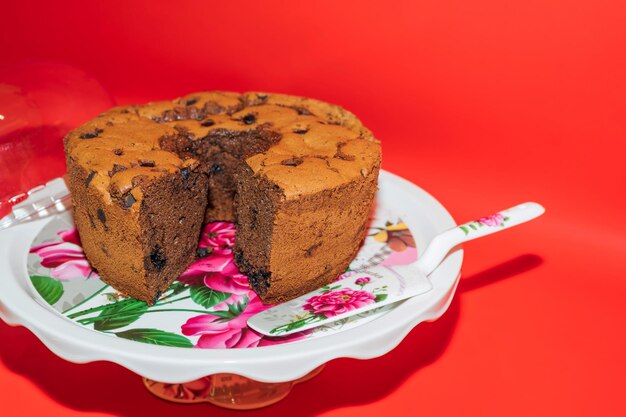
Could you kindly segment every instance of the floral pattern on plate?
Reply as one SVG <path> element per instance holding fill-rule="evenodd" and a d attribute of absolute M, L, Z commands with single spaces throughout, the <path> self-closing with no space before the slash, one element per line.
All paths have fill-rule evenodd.
<path fill-rule="evenodd" d="M 334 330 L 327 326 L 286 336 L 267 337 L 249 328 L 246 324 L 248 318 L 272 306 L 263 304 L 249 286 L 247 277 L 239 272 L 235 264 L 232 250 L 236 231 L 232 223 L 216 222 L 205 225 L 196 253 L 197 259 L 189 267 L 151 307 L 142 301 L 126 297 L 104 283 L 90 266 L 81 247 L 80 239 L 68 213 L 56 218 L 42 230 L 30 249 L 28 267 L 33 287 L 45 302 L 64 316 L 78 324 L 112 336 L 140 342 L 166 346 L 190 348 L 251 348 L 298 341 Z M 360 259 L 374 265 L 391 259 L 390 255 L 400 247 L 414 251 L 401 259 L 402 263 L 414 261 L 417 257 L 414 241 L 409 231 L 399 218 L 394 223 L 373 219 L 371 231 L 360 252 Z M 311 301 L 309 314 L 314 315 L 323 309 L 326 315 L 362 303 L 375 302 L 381 295 L 366 291 L 367 279 L 357 283 L 361 289 L 345 295 L 336 283 L 344 277 L 343 274 L 316 299 Z M 375 234 L 393 225 L 400 225 L 401 238 L 405 245 L 398 245 L 393 229 L 386 232 L 393 239 L 382 239 Z M 334 327 L 357 324 L 358 318 L 344 319 Z"/>

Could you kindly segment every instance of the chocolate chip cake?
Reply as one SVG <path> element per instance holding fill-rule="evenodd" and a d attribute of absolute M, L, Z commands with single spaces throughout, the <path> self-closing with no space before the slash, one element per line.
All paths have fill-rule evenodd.
<path fill-rule="evenodd" d="M 105 282 L 130 296 L 152 304 L 192 262 L 203 223 L 220 220 L 236 222 L 235 261 L 242 273 L 248 275 L 251 286 L 265 303 L 285 301 L 329 283 L 344 271 L 356 253 L 363 238 L 376 189 L 381 156 L 380 144 L 355 116 L 339 107 L 315 100 L 276 94 L 255 93 L 203 92 L 189 95 L 178 100 L 114 108 L 69 133 L 65 139 L 69 184 L 74 203 L 74 217 L 87 258 Z"/>

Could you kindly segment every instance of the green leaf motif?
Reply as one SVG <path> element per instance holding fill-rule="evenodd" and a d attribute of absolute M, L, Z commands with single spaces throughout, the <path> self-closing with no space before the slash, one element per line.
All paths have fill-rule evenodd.
<path fill-rule="evenodd" d="M 182 283 L 178 281 L 175 281 L 168 289 L 168 291 L 171 291 L 170 296 L 176 295 L 183 292 L 187 289 L 187 285 Z"/>
<path fill-rule="evenodd" d="M 459 227 L 461 228 L 460 229 L 463 231 L 465 235 L 468 235 L 469 234 L 469 230 L 463 225 Z"/>
<path fill-rule="evenodd" d="M 323 294 L 336 289 L 341 288 L 342 285 L 340 284 L 332 286 L 331 285 L 327 285 L 321 288 L 322 292 L 320 293 Z"/>
<path fill-rule="evenodd" d="M 192 343 L 187 337 L 157 329 L 143 328 L 137 328 L 115 333 L 116 336 L 122 338 L 139 342 L 163 346 L 189 348 L 194 347 Z"/>
<path fill-rule="evenodd" d="M 133 299 L 128 299 L 106 306 L 98 316 L 92 319 L 85 319 L 94 322 L 94 330 L 107 331 L 123 327 L 137 320 L 148 310 L 148 306 L 145 302 Z"/>
<path fill-rule="evenodd" d="M 237 303 L 229 304 L 228 309 L 231 313 L 237 316 L 244 312 L 244 311 L 247 307 L 249 303 L 249 299 L 248 297 L 244 297 L 241 301 Z"/>
<path fill-rule="evenodd" d="M 196 303 L 201 306 L 208 309 L 228 299 L 232 295 L 228 293 L 217 291 L 205 286 L 200 287 L 198 286 L 193 286 L 190 290 L 191 299 Z"/>
<path fill-rule="evenodd" d="M 473 223 L 469 223 L 469 227 L 474 230 L 477 230 L 477 228 Z"/>
<path fill-rule="evenodd" d="M 62 283 L 55 279 L 50 277 L 44 276 L 40 276 L 36 275 L 30 277 L 33 285 L 36 290 L 39 294 L 48 304 L 52 305 L 56 303 L 63 295 L 64 291 Z"/>
<path fill-rule="evenodd" d="M 384 301 L 388 296 L 388 294 L 377 294 L 375 298 L 375 303 L 378 303 Z"/>
<path fill-rule="evenodd" d="M 316 315 L 317 314 L 312 314 L 296 321 L 294 321 L 274 328 L 270 330 L 270 334 L 278 336 L 279 335 L 286 332 L 289 332 L 304 326 L 310 323 L 320 321 L 327 318 L 322 314 Z"/>
<path fill-rule="evenodd" d="M 223 322 L 231 320 L 235 318 L 244 312 L 249 302 L 249 298 L 245 297 L 243 300 L 238 303 L 229 304 L 227 310 L 222 310 L 209 312 L 207 313 L 221 318 L 217 321 Z"/>

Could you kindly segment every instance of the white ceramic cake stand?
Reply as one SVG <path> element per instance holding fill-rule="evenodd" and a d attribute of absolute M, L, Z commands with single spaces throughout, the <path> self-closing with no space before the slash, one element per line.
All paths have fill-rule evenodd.
<path fill-rule="evenodd" d="M 365 359 L 381 356 L 396 347 L 412 328 L 424 321 L 434 321 L 446 311 L 452 299 L 459 279 L 463 253 L 460 249 L 450 254 L 430 276 L 434 288 L 427 293 L 353 320 L 350 324 L 328 329 L 322 334 L 299 341 L 270 346 L 242 349 L 217 349 L 183 348 L 153 345 L 111 336 L 78 324 L 47 305 L 34 288 L 27 267 L 28 253 L 34 238 L 55 218 L 46 218 L 0 232 L 0 316 L 6 323 L 27 327 L 54 353 L 71 362 L 111 361 L 125 367 L 143 377 L 147 387 L 155 394 L 169 400 L 183 402 L 205 401 L 226 407 L 244 409 L 268 405 L 286 396 L 294 383 L 310 378 L 328 361 L 343 357 Z M 435 235 L 456 225 L 449 213 L 437 200 L 415 185 L 383 170 L 380 177 L 375 213 L 384 211 L 403 221 L 411 232 L 419 254 Z"/>

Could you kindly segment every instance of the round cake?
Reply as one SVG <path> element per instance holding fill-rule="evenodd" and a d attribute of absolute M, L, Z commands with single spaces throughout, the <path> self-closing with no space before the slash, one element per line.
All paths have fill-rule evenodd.
<path fill-rule="evenodd" d="M 240 271 L 248 276 L 253 289 L 266 304 L 285 301 L 329 283 L 346 270 L 362 242 L 376 190 L 381 157 L 380 144 L 355 116 L 340 107 L 315 100 L 284 95 L 260 93 L 201 92 L 171 101 L 114 108 L 69 133 L 65 139 L 69 186 L 74 204 L 74 217 L 86 256 L 105 282 L 131 297 L 153 303 L 197 256 L 207 256 L 195 251 L 203 224 L 216 220 L 236 222 L 235 260 Z"/>

